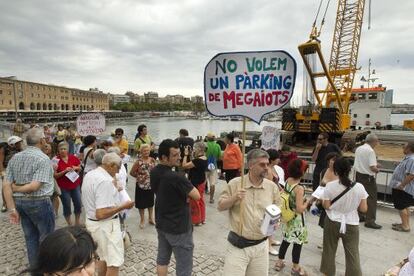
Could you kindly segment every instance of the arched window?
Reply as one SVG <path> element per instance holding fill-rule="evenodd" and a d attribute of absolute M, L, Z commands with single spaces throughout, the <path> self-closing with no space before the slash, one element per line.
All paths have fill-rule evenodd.
<path fill-rule="evenodd" d="M 53 107 L 54 110 L 58 110 L 58 107 L 56 103 L 54 105 L 54 109 Z"/>
<path fill-rule="evenodd" d="M 69 110 L 69 106 L 70 105 L 66 104 L 65 109 L 68 110 Z"/>
<path fill-rule="evenodd" d="M 76 110 L 76 106 L 74 105 L 72 105 L 72 110 Z"/>
<path fill-rule="evenodd" d="M 37 110 L 41 110 L 41 104 L 39 103 L 37 103 Z"/>
<path fill-rule="evenodd" d="M 65 105 L 63 104 L 61 104 L 61 110 L 65 110 Z"/>
<path fill-rule="evenodd" d="M 19 104 L 19 108 L 20 110 L 24 110 L 25 108 L 25 106 L 23 102 L 20 102 Z"/>
<path fill-rule="evenodd" d="M 45 103 L 43 103 L 43 110 L 47 110 L 47 104 Z"/>
<path fill-rule="evenodd" d="M 30 105 L 30 110 L 35 110 L 35 105 L 36 104 L 32 103 Z"/>
<path fill-rule="evenodd" d="M 48 105 L 48 110 L 53 110 L 53 106 L 50 102 Z"/>

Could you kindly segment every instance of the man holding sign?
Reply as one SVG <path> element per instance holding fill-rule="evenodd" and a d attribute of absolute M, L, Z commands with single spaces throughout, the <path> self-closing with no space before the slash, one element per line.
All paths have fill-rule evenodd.
<path fill-rule="evenodd" d="M 245 138 L 246 118 L 249 118 L 259 124 L 265 114 L 278 110 L 289 102 L 293 93 L 296 75 L 296 62 L 286 51 L 262 51 L 256 52 L 222 53 L 215 56 L 206 66 L 204 77 L 205 101 L 208 112 L 216 116 L 230 116 L 235 115 L 245 117 L 243 121 L 243 146 L 242 155 L 244 160 L 245 149 Z M 218 205 L 220 211 L 229 210 L 231 230 L 228 236 L 229 243 L 224 266 L 224 275 L 268 275 L 268 266 L 269 266 L 267 237 L 260 231 L 260 225 L 264 217 L 266 207 L 274 203 L 278 205 L 280 197 L 277 187 L 272 181 L 265 179 L 269 162 L 269 156 L 265 151 L 255 149 L 249 152 L 247 158 L 249 173 L 231 180 L 221 195 Z M 245 172 L 243 159 L 241 172 Z"/>
<path fill-rule="evenodd" d="M 269 247 L 266 236 L 260 231 L 260 226 L 265 214 L 265 208 L 272 204 L 280 205 L 280 196 L 277 186 L 271 181 L 266 178 L 269 155 L 264 150 L 254 149 L 247 154 L 247 162 L 249 170 L 248 174 L 244 176 L 244 188 L 241 188 L 241 177 L 233 178 L 223 191 L 219 200 L 218 207 L 219 211 L 229 210 L 231 231 L 228 236 L 228 248 L 225 260 L 223 275 L 231 275 L 236 276 L 249 275 L 253 276 L 260 275 L 268 275 L 269 260 L 268 253 Z"/>

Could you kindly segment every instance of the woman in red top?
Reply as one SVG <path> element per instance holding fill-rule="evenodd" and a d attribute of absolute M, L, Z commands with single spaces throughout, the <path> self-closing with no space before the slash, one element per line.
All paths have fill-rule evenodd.
<path fill-rule="evenodd" d="M 80 186 L 81 182 L 79 177 L 80 163 L 79 159 L 74 155 L 68 153 L 68 149 L 69 145 L 65 141 L 58 144 L 57 166 L 55 170 L 54 176 L 58 184 L 61 189 L 61 195 L 60 195 L 63 207 L 64 216 L 68 225 L 72 225 L 71 214 L 71 199 L 74 205 L 75 221 L 75 226 L 80 224 L 81 205 L 81 201 Z"/>
<path fill-rule="evenodd" d="M 234 135 L 232 134 L 227 134 L 224 140 L 225 144 L 226 142 L 226 147 L 224 151 L 223 158 L 223 170 L 225 173 L 225 178 L 227 183 L 232 179 L 240 175 L 241 166 L 243 161 L 242 160 L 242 154 L 240 148 L 237 144 L 234 144 Z"/>

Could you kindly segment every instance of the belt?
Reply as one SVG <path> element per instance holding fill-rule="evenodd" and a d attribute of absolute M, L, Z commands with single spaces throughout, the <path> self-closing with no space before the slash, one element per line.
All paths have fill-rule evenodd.
<path fill-rule="evenodd" d="M 373 175 L 366 174 L 358 172 L 356 172 L 357 174 L 367 177 L 372 178 L 370 177 L 375 178 L 375 176 Z"/>
<path fill-rule="evenodd" d="M 50 199 L 51 196 L 14 196 L 14 199 L 19 200 L 39 200 Z"/>
<path fill-rule="evenodd" d="M 99 221 L 99 220 L 88 218 L 88 220 L 95 221 Z M 115 216 L 110 219 L 114 219 L 118 218 L 118 215 Z"/>

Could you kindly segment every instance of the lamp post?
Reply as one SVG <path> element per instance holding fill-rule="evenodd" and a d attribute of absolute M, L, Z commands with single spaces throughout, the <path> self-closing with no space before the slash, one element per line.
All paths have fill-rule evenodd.
<path fill-rule="evenodd" d="M 15 115 L 15 119 L 17 122 L 18 116 L 17 102 L 16 89 L 16 82 L 15 80 L 16 76 L 10 76 L 8 77 L 0 77 L 0 78 L 3 83 L 12 84 L 13 84 L 13 93 L 14 99 Z M 5 81 L 6 80 L 8 81 Z"/>
<path fill-rule="evenodd" d="M 371 72 L 371 58 L 369 58 L 368 75 L 368 79 L 365 79 L 365 78 L 363 75 L 360 80 L 364 82 L 368 82 L 367 83 L 368 88 L 370 88 L 370 81 L 372 82 L 372 86 L 374 84 L 375 80 L 379 79 L 377 78 L 371 78 L 371 75 L 375 75 L 375 70 L 374 68 Z"/>

